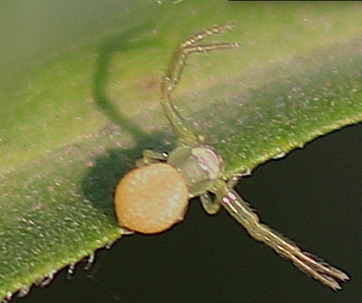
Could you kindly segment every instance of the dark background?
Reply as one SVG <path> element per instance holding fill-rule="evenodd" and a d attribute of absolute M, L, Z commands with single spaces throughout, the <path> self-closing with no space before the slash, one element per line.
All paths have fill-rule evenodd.
<path fill-rule="evenodd" d="M 166 233 L 154 236 L 135 235 L 120 240 L 109 250 L 104 249 L 97 252 L 95 261 L 89 272 L 83 269 L 86 262 L 80 263 L 71 277 L 64 270 L 58 273 L 51 284 L 44 288 L 35 287 L 26 298 L 14 299 L 12 303 L 55 302 L 88 302 L 154 303 L 161 302 L 217 303 L 294 302 L 329 302 L 362 302 L 362 231 L 361 227 L 362 211 L 362 152 L 362 125 L 356 125 L 333 133 L 307 144 L 303 150 L 296 150 L 283 159 L 268 162 L 254 171 L 252 175 L 241 182 L 238 191 L 260 214 L 264 222 L 291 238 L 304 248 L 349 273 L 353 280 L 343 285 L 343 291 L 335 292 L 303 274 L 268 248 L 250 238 L 246 233 L 224 210 L 216 216 L 206 216 L 197 200 L 192 200 L 185 221 Z"/>

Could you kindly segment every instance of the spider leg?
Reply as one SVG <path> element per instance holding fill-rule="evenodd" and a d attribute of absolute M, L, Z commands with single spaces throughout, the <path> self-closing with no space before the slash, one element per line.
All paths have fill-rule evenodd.
<path fill-rule="evenodd" d="M 208 192 L 207 192 L 200 195 L 200 200 L 202 205 L 204 209 L 209 215 L 213 215 L 217 213 L 220 209 L 221 204 L 219 199 L 212 199 L 212 198 Z"/>
<path fill-rule="evenodd" d="M 151 150 L 147 149 L 142 152 L 143 157 L 137 160 L 136 163 L 136 167 L 140 167 L 146 165 L 154 163 L 166 161 L 168 157 L 168 154 L 165 152 L 158 152 Z"/>
<path fill-rule="evenodd" d="M 207 214 L 212 215 L 213 215 L 219 212 L 221 205 L 221 200 L 217 195 L 213 200 L 209 192 L 208 192 L 201 194 L 199 197 L 202 205 Z M 230 188 L 233 188 L 240 180 L 241 176 L 236 175 L 228 180 L 227 183 Z"/>
<path fill-rule="evenodd" d="M 220 181 L 215 192 L 221 201 L 221 203 L 226 209 L 248 232 L 255 239 L 262 242 L 270 247 L 281 256 L 288 259 L 298 268 L 302 271 L 310 275 L 315 279 L 335 290 L 342 289 L 338 281 L 345 281 L 349 280 L 348 275 L 340 270 L 333 267 L 310 254 L 301 250 L 301 248 L 291 241 L 261 222 L 258 216 L 244 200 L 231 188 L 224 182 Z"/>
<path fill-rule="evenodd" d="M 203 140 L 196 135 L 191 127 L 187 125 L 179 113 L 176 107 L 171 100 L 171 95 L 179 81 L 189 55 L 193 53 L 202 53 L 214 51 L 214 50 L 229 49 L 235 48 L 239 46 L 237 43 L 221 43 L 199 44 L 196 43 L 210 36 L 220 34 L 233 28 L 233 25 L 229 24 L 227 25 L 216 26 L 212 28 L 193 35 L 179 46 L 174 54 L 169 66 L 163 79 L 161 87 L 161 104 L 165 114 L 171 124 L 178 139 L 181 144 L 192 145 L 199 143 Z"/>

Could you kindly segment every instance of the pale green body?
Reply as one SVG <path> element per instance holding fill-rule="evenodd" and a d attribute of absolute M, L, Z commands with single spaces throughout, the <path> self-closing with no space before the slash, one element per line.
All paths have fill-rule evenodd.
<path fill-rule="evenodd" d="M 201 146 L 188 147 L 184 146 L 178 147 L 171 152 L 168 157 L 167 162 L 177 168 L 184 177 L 189 190 L 190 197 L 198 196 L 210 190 L 213 186 L 214 182 L 223 177 L 223 161 L 213 148 L 205 145 L 199 145 Z"/>

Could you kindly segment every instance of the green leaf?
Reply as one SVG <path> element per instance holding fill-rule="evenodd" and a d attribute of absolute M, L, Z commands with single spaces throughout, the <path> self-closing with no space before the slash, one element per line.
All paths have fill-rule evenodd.
<path fill-rule="evenodd" d="M 227 163 L 227 175 L 246 174 L 265 161 L 279 157 L 321 135 L 362 120 L 362 93 L 361 19 L 355 3 L 245 3 L 198 0 L 175 3 L 167 0 L 161 4 L 151 1 L 102 2 L 101 8 L 97 1 L 87 2 L 87 12 L 81 3 L 51 1 L 36 4 L 1 4 L 0 10 L 3 32 L 0 36 L 2 51 L 0 86 L 1 109 L 0 130 L 0 300 L 19 290 L 25 292 L 32 285 L 68 265 L 74 264 L 99 248 L 111 244 L 121 236 L 113 211 L 113 191 L 119 179 L 129 170 L 144 148 L 171 150 L 175 139 L 159 105 L 159 82 L 175 47 L 191 34 L 214 25 L 234 21 L 237 26 L 234 32 L 210 39 L 217 41 L 239 41 L 242 45 L 241 49 L 191 57 L 175 96 L 175 101 L 183 116 L 223 154 Z M 17 19 L 7 17 L 17 13 Z"/>

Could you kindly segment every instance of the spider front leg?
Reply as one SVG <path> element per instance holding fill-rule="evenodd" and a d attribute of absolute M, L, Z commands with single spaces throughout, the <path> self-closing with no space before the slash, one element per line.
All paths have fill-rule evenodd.
<path fill-rule="evenodd" d="M 310 275 L 315 279 L 335 290 L 341 289 L 338 281 L 345 281 L 349 280 L 349 276 L 340 270 L 333 267 L 304 251 L 294 243 L 278 233 L 266 225 L 260 222 L 260 218 L 258 216 L 242 198 L 230 187 L 225 182 L 220 181 L 215 188 L 216 188 L 215 193 L 231 216 L 232 216 L 246 229 L 251 236 L 257 240 L 262 242 L 270 247 L 281 256 L 290 260 L 297 268 Z"/>
<path fill-rule="evenodd" d="M 201 32 L 192 36 L 179 46 L 172 59 L 163 80 L 161 87 L 161 104 L 167 118 L 170 122 L 177 137 L 179 143 L 189 146 L 195 145 L 203 141 L 202 136 L 197 136 L 192 128 L 188 125 L 186 123 L 177 110 L 176 106 L 171 102 L 171 96 L 179 81 L 189 55 L 193 53 L 201 53 L 210 52 L 215 50 L 239 48 L 239 43 L 220 43 L 200 44 L 196 43 L 210 36 L 219 34 L 232 29 L 234 25 L 230 24 L 226 25 L 216 26 L 210 29 Z"/>

